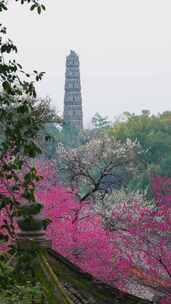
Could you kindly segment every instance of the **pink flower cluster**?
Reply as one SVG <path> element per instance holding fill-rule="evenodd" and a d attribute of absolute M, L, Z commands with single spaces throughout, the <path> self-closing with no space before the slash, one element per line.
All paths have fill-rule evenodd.
<path fill-rule="evenodd" d="M 145 208 L 138 202 L 133 202 L 130 204 L 123 203 L 114 207 L 111 219 L 114 228 L 110 230 L 105 230 L 103 223 L 103 219 L 91 209 L 91 205 L 86 202 L 81 204 L 76 201 L 74 193 L 56 182 L 49 182 L 49 169 L 41 170 L 41 165 L 38 172 L 45 176 L 45 180 L 38 188 L 37 195 L 37 199 L 44 204 L 44 215 L 53 221 L 47 228 L 47 235 L 52 241 L 53 250 L 54 249 L 71 260 L 85 271 L 90 273 L 97 278 L 126 290 L 128 290 L 129 280 L 134 280 L 139 283 L 150 287 L 154 290 L 160 290 L 167 296 L 160 302 L 163 304 L 171 303 L 171 272 L 171 210 L 168 204 L 158 204 L 158 208 Z M 7 215 L 1 212 L 0 225 Z M 160 185 L 158 178 L 155 185 Z M 162 192 L 159 188 L 157 193 Z M 162 198 L 164 203 L 164 195 Z"/>

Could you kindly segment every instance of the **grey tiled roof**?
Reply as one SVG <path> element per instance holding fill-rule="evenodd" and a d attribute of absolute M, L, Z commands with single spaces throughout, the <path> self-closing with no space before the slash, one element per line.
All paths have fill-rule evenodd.
<path fill-rule="evenodd" d="M 56 272 L 61 283 L 67 293 L 73 304 L 149 304 L 153 302 L 146 300 L 137 297 L 124 292 L 116 288 L 110 286 L 96 279 L 89 274 L 84 272 L 79 268 L 73 264 L 67 259 L 56 252 L 50 249 L 48 250 L 49 258 L 50 263 L 53 268 L 54 272 Z"/>

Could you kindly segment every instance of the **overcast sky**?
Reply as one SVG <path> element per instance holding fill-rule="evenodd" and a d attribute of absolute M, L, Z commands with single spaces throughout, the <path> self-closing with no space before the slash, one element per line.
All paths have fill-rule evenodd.
<path fill-rule="evenodd" d="M 10 4 L 8 12 L 4 14 L 2 21 L 7 25 L 9 35 L 19 47 L 19 60 L 28 72 L 33 70 L 46 71 L 46 75 L 38 88 L 40 96 L 51 96 L 53 104 L 61 114 L 63 109 L 64 87 L 65 58 L 72 49 L 76 51 L 80 57 L 84 117 L 84 121 L 87 126 L 93 115 L 98 112 L 103 116 L 108 116 L 111 120 L 125 111 L 139 113 L 143 109 L 148 109 L 155 113 L 171 109 L 171 0 L 46 0 L 47 10 L 43 15 L 39 16 L 29 11 L 26 5 L 23 7 L 16 5 L 15 1 L 9 0 Z"/>

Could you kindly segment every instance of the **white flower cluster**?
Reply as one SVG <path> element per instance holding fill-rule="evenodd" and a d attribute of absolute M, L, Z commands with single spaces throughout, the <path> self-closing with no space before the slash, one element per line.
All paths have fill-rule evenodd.
<path fill-rule="evenodd" d="M 135 156 L 135 151 L 137 144 L 128 139 L 126 143 L 122 143 L 111 138 L 108 136 L 104 135 L 93 139 L 86 144 L 78 148 L 66 150 L 62 145 L 58 151 L 58 155 L 59 165 L 65 173 L 70 184 L 78 189 L 86 189 L 86 193 L 85 197 L 92 196 L 97 199 L 104 197 L 105 190 L 102 186 L 105 178 L 112 175 L 115 169 L 119 167 L 127 166 L 131 167 Z"/>

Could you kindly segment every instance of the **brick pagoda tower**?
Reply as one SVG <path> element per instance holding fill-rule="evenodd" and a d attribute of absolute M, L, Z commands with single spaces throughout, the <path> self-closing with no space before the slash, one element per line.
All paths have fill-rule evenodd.
<path fill-rule="evenodd" d="M 78 129 L 82 129 L 83 127 L 83 120 L 82 105 L 81 86 L 80 77 L 79 58 L 75 51 L 71 50 L 69 55 L 67 56 L 66 61 L 65 83 L 65 87 L 64 106 L 64 123 L 65 123 L 73 127 Z"/>

